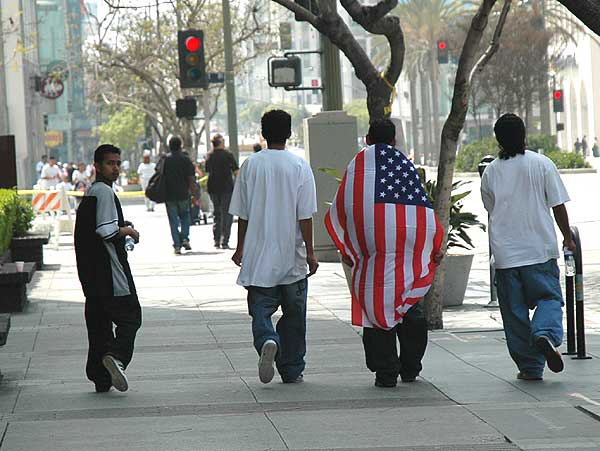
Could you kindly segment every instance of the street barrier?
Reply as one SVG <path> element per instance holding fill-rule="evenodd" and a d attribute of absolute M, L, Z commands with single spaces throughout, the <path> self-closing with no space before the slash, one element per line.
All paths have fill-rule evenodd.
<path fill-rule="evenodd" d="M 575 276 L 566 276 L 565 280 L 566 292 L 565 300 L 566 304 L 567 340 L 567 351 L 564 355 L 575 355 L 574 359 L 591 359 L 586 353 L 584 306 L 582 248 L 578 228 L 572 225 L 571 230 L 572 238 L 576 245 L 575 264 Z"/>

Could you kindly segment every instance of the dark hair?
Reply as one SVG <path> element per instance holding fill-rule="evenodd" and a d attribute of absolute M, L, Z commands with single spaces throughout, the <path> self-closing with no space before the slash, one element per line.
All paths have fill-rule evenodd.
<path fill-rule="evenodd" d="M 211 139 L 211 141 L 214 147 L 215 147 L 219 145 L 224 144 L 224 139 L 222 135 L 220 134 L 215 134 Z"/>
<path fill-rule="evenodd" d="M 169 143 L 168 144 L 171 151 L 177 151 L 181 150 L 182 146 L 182 142 L 180 138 L 178 137 L 172 137 L 169 141 Z"/>
<path fill-rule="evenodd" d="M 520 154 L 524 154 L 526 146 L 526 128 L 522 119 L 518 116 L 512 113 L 507 113 L 500 117 L 495 124 L 494 131 L 496 139 L 501 147 L 499 154 L 499 159 L 508 159 Z"/>
<path fill-rule="evenodd" d="M 49 157 L 45 154 L 41 156 L 42 160 L 43 158 L 47 158 Z"/>
<path fill-rule="evenodd" d="M 255 145 L 254 143 L 253 150 L 254 152 L 258 152 L 262 150 L 262 148 L 261 144 L 257 143 Z"/>
<path fill-rule="evenodd" d="M 52 155 L 52 156 L 49 157 L 49 159 L 53 159 L 56 160 L 56 157 Z"/>
<path fill-rule="evenodd" d="M 284 144 L 291 135 L 291 116 L 286 112 L 282 110 L 270 110 L 262 116 L 261 120 L 262 136 L 266 139 L 268 144 Z"/>
<path fill-rule="evenodd" d="M 95 150 L 94 155 L 94 163 L 103 163 L 105 155 L 113 153 L 120 155 L 122 151 L 117 147 L 111 144 L 102 144 Z"/>
<path fill-rule="evenodd" d="M 370 139 L 374 144 L 379 143 L 391 145 L 395 138 L 396 132 L 395 126 L 393 122 L 389 119 L 376 119 L 371 123 L 369 128 L 368 135 Z"/>

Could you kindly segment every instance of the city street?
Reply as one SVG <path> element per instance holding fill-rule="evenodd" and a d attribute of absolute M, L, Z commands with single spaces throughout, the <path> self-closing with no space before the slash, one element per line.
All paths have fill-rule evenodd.
<path fill-rule="evenodd" d="M 244 289 L 235 285 L 236 268 L 230 260 L 232 252 L 213 249 L 210 225 L 193 226 L 191 239 L 193 251 L 184 256 L 173 256 L 164 206 L 149 214 L 139 202 L 124 205 L 125 216 L 141 231 L 141 242 L 129 256 L 145 317 L 129 372 L 130 391 L 95 394 L 84 373 L 87 342 L 83 314 L 83 298 L 76 272 L 72 238 L 63 235 L 58 252 L 46 246 L 45 259 L 49 269 L 37 273 L 29 291 L 31 302 L 26 313 L 14 315 L 7 345 L 0 349 L 0 365 L 4 378 L 0 386 L 0 450 L 285 450 L 365 449 L 414 450 L 600 450 L 600 305 L 599 301 L 600 239 L 595 235 L 600 219 L 595 198 L 600 188 L 600 174 L 563 175 L 573 201 L 569 206 L 572 222 L 580 228 L 585 254 L 588 348 L 593 360 L 578 361 L 565 358 L 565 371 L 559 374 L 546 373 L 544 382 L 516 381 L 516 369 L 507 354 L 498 310 L 485 308 L 489 294 L 487 282 L 487 238 L 483 232 L 473 232 L 477 248 L 465 305 L 446 310 L 444 330 L 431 333 L 421 379 L 389 390 L 373 387 L 374 376 L 365 368 L 360 333 L 349 324 L 349 297 L 340 264 L 324 263 L 309 283 L 307 367 L 303 384 L 282 384 L 277 376 L 269 385 L 259 383 Z M 473 194 L 466 199 L 465 208 L 485 217 L 478 193 L 479 178 L 472 178 Z"/>

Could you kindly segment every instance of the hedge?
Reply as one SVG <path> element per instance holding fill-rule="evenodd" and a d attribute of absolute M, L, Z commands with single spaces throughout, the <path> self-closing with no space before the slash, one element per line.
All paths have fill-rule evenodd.
<path fill-rule="evenodd" d="M 14 227 L 16 220 L 16 211 L 13 207 L 15 201 L 18 196 L 15 190 L 7 189 L 0 189 L 0 255 L 2 255 L 10 248 Z"/>
<path fill-rule="evenodd" d="M 581 155 L 573 152 L 564 152 L 559 149 L 556 143 L 556 137 L 548 135 L 530 135 L 528 138 L 528 149 L 535 150 L 543 149 L 543 153 L 555 163 L 558 169 L 584 168 L 590 166 Z M 466 146 L 458 152 L 456 162 L 456 170 L 460 172 L 476 172 L 478 164 L 484 156 L 489 155 L 497 156 L 498 152 L 498 144 L 494 137 L 490 137 L 482 140 L 476 141 Z"/>

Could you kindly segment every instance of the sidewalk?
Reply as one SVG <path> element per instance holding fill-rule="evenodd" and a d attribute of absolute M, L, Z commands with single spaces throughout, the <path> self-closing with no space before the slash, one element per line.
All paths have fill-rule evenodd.
<path fill-rule="evenodd" d="M 415 384 L 401 384 L 393 390 L 373 387 L 374 376 L 365 368 L 360 334 L 349 323 L 349 297 L 340 264 L 323 264 L 309 284 L 307 367 L 303 384 L 281 384 L 277 377 L 269 385 L 259 383 L 244 289 L 234 285 L 237 270 L 229 260 L 232 251 L 213 250 L 210 226 L 197 226 L 192 229 L 192 254 L 174 257 L 169 243 L 167 220 L 162 208 L 148 214 L 141 205 L 125 206 L 125 214 L 141 231 L 141 242 L 130 256 L 143 309 L 144 322 L 137 341 L 136 352 L 128 372 L 131 389 L 125 393 L 96 394 L 84 374 L 87 341 L 83 316 L 83 299 L 76 273 L 73 247 L 64 236 L 59 251 L 46 250 L 45 259 L 52 270 L 38 272 L 30 291 L 31 304 L 26 314 L 14 314 L 7 345 L 0 349 L 0 368 L 5 378 L 0 384 L 0 450 L 314 450 L 337 449 L 420 450 L 600 450 L 600 357 L 593 352 L 600 347 L 600 335 L 588 335 L 588 349 L 595 359 L 585 361 L 565 360 L 566 370 L 558 375 L 547 372 L 544 383 L 516 381 L 516 370 L 507 353 L 498 310 L 485 309 L 485 260 L 479 261 L 465 306 L 448 311 L 445 317 L 446 330 L 431 333 L 422 376 Z"/>

